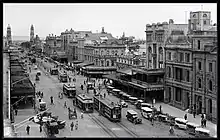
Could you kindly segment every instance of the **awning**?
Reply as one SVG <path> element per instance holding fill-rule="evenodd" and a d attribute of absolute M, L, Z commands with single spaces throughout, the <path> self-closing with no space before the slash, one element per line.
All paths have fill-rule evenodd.
<path fill-rule="evenodd" d="M 139 88 L 146 89 L 148 88 L 146 87 L 132 82 L 127 82 L 130 84 Z"/>
<path fill-rule="evenodd" d="M 92 72 L 87 72 L 87 74 L 103 74 L 103 72 L 98 72 L 100 71 L 94 72 L 96 71 L 90 71 Z"/>
<path fill-rule="evenodd" d="M 76 65 L 76 66 L 83 67 L 91 65 L 95 65 L 94 64 L 93 62 L 85 62 L 77 64 Z"/>
<path fill-rule="evenodd" d="M 132 69 L 130 68 L 125 68 L 123 69 L 117 70 L 117 72 L 129 75 L 132 75 Z"/>

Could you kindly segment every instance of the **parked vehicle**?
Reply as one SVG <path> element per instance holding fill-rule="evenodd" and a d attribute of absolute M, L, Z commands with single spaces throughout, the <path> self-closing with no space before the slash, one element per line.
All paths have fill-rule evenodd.
<path fill-rule="evenodd" d="M 141 109 L 141 113 L 144 118 L 149 119 L 152 117 L 153 110 L 150 108 L 146 107 L 142 107 Z"/>
<path fill-rule="evenodd" d="M 40 102 L 39 105 L 39 110 L 42 111 L 46 110 L 46 102 Z"/>
<path fill-rule="evenodd" d="M 153 109 L 152 106 L 152 104 L 146 103 L 140 103 L 140 108 L 145 107 L 147 107 Z"/>
<path fill-rule="evenodd" d="M 182 118 L 175 118 L 175 126 L 176 128 L 185 129 L 186 131 L 186 123 L 188 123 L 188 120 L 186 120 Z"/>
<path fill-rule="evenodd" d="M 141 103 L 143 103 L 143 100 L 138 100 L 133 104 L 135 105 L 137 109 L 141 109 Z"/>
<path fill-rule="evenodd" d="M 135 104 L 135 102 L 139 99 L 135 97 L 129 97 L 129 99 L 128 99 L 131 104 Z"/>
<path fill-rule="evenodd" d="M 121 107 L 123 108 L 127 108 L 128 106 L 128 105 L 123 99 L 120 103 Z"/>
<path fill-rule="evenodd" d="M 168 116 L 161 114 L 157 116 L 158 120 L 158 121 L 163 122 L 165 122 L 165 124 L 168 120 Z"/>
<path fill-rule="evenodd" d="M 195 135 L 195 129 L 199 127 L 199 125 L 194 123 L 189 122 L 187 123 L 186 124 L 186 129 L 187 133 L 194 135 Z"/>
<path fill-rule="evenodd" d="M 210 131 L 208 129 L 200 128 L 196 128 L 195 131 L 195 136 L 201 138 L 209 138 L 210 136 Z"/>
<path fill-rule="evenodd" d="M 128 120 L 133 123 L 137 124 L 141 124 L 142 123 L 142 119 L 137 116 L 139 114 L 133 110 L 127 110 L 127 116 L 126 114 L 127 120 Z"/>

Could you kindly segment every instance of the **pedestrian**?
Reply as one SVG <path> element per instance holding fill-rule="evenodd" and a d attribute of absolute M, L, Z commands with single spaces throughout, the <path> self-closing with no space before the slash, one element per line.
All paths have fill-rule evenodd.
<path fill-rule="evenodd" d="M 29 136 L 30 129 L 30 126 L 28 125 L 27 124 L 26 131 Z"/>
<path fill-rule="evenodd" d="M 55 104 L 53 102 L 53 96 L 50 97 L 51 103 L 51 104 Z"/>
<path fill-rule="evenodd" d="M 67 108 L 67 104 L 65 100 L 64 107 L 65 108 Z"/>
<path fill-rule="evenodd" d="M 75 104 L 75 99 L 73 99 L 73 107 Z"/>
<path fill-rule="evenodd" d="M 184 117 L 185 120 L 187 120 L 187 114 L 185 114 Z"/>
<path fill-rule="evenodd" d="M 205 126 L 203 125 L 204 123 L 203 117 L 201 120 L 201 127 Z"/>
<path fill-rule="evenodd" d="M 83 85 L 81 83 L 81 90 L 83 90 Z"/>
<path fill-rule="evenodd" d="M 202 113 L 201 118 L 204 119 L 204 115 Z"/>
<path fill-rule="evenodd" d="M 71 131 L 73 131 L 74 123 L 73 121 L 70 126 L 71 127 Z"/>
<path fill-rule="evenodd" d="M 42 126 L 41 123 L 39 129 L 40 127 L 40 134 L 42 131 Z"/>
<path fill-rule="evenodd" d="M 197 111 L 193 110 L 193 115 L 194 119 L 196 116 L 196 112 Z"/>
<path fill-rule="evenodd" d="M 17 108 L 16 107 L 15 112 L 16 117 L 18 112 Z"/>
<path fill-rule="evenodd" d="M 206 114 L 204 114 L 204 124 L 203 122 L 205 128 L 206 126 Z"/>
<path fill-rule="evenodd" d="M 78 128 L 78 121 L 76 121 L 75 128 L 76 131 Z"/>
<path fill-rule="evenodd" d="M 160 112 L 161 114 L 162 112 L 162 108 L 161 104 L 159 108 Z"/>
<path fill-rule="evenodd" d="M 104 99 L 106 97 L 106 93 L 104 93 Z"/>

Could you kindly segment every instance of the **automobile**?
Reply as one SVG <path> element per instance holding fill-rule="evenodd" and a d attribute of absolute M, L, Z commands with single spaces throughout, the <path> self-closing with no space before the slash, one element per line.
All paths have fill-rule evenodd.
<path fill-rule="evenodd" d="M 34 67 L 34 68 L 36 71 L 38 67 L 37 66 L 36 64 Z"/>
<path fill-rule="evenodd" d="M 123 108 L 127 108 L 128 106 L 128 105 L 123 99 L 120 103 L 121 107 Z"/>
<path fill-rule="evenodd" d="M 126 116 L 128 121 L 129 121 L 135 124 L 141 124 L 142 123 L 142 119 L 138 117 L 138 113 L 133 110 L 127 110 L 127 115 Z"/>
<path fill-rule="evenodd" d="M 189 121 L 182 118 L 175 118 L 175 126 L 174 124 L 175 128 L 177 128 L 186 130 L 186 125 L 188 122 Z"/>

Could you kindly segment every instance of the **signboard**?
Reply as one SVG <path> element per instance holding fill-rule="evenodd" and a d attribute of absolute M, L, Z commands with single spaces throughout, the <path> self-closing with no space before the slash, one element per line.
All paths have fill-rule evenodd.
<path fill-rule="evenodd" d="M 116 115 L 113 115 L 113 118 L 116 118 Z"/>

